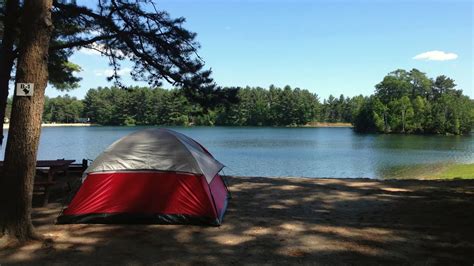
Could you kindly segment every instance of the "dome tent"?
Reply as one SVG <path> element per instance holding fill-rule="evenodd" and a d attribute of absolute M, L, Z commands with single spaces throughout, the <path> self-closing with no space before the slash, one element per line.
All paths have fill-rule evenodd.
<path fill-rule="evenodd" d="M 218 173 L 224 166 L 218 161 L 202 146 L 192 139 L 180 133 L 167 129 L 153 128 L 138 131 L 124 137 L 112 144 L 100 155 L 93 162 L 84 173 L 83 183 L 68 206 L 57 219 L 58 223 L 140 223 L 163 224 L 197 224 L 220 225 L 227 206 L 228 191 L 222 178 Z"/>

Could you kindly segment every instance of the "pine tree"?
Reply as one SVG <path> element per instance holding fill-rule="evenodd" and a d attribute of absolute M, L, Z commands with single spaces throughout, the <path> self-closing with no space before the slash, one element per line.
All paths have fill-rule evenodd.
<path fill-rule="evenodd" d="M 24 97 L 14 96 L 13 101 L 11 120 L 5 156 L 4 167 L 0 182 L 0 233 L 5 234 L 3 239 L 8 242 L 12 240 L 21 242 L 37 237 L 32 226 L 31 217 L 33 181 L 36 169 L 36 159 L 41 127 L 41 116 L 43 112 L 44 94 L 48 79 L 47 65 L 49 44 L 53 27 L 51 15 L 52 0 L 26 0 L 24 6 L 24 15 L 22 20 L 18 63 L 16 77 L 16 83 L 34 83 L 34 95 L 30 97 Z"/>

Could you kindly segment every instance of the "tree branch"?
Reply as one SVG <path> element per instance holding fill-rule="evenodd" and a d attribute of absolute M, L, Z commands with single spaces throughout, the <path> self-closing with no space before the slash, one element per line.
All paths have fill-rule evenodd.
<path fill-rule="evenodd" d="M 97 36 L 93 38 L 89 39 L 84 39 L 65 43 L 56 45 L 53 44 L 50 49 L 51 50 L 57 50 L 69 48 L 82 47 L 92 44 L 98 41 L 112 39 L 118 36 L 116 35 L 118 34 L 114 34 L 110 35 L 105 35 Z"/>

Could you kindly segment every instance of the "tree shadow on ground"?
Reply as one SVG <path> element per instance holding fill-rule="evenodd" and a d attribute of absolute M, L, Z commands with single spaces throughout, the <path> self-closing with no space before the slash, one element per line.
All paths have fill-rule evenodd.
<path fill-rule="evenodd" d="M 0 263 L 39 264 L 65 263 L 72 264 L 129 264 L 133 263 L 204 264 L 414 264 L 472 264 L 474 257 L 474 181 L 418 181 L 414 180 L 394 181 L 380 181 L 364 179 L 247 178 L 243 177 L 228 177 L 233 197 L 230 201 L 223 225 L 219 227 L 209 227 L 174 225 L 54 225 L 53 223 L 61 208 L 60 197 L 47 206 L 35 208 L 33 218 L 39 232 L 50 240 L 31 243 L 20 248 L 0 251 Z"/>

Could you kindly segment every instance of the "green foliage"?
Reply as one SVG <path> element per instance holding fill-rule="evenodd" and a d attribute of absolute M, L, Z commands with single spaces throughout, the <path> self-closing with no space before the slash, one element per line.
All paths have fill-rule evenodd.
<path fill-rule="evenodd" d="M 84 106 L 82 101 L 68 95 L 64 95 L 66 96 L 61 96 L 51 99 L 47 97 L 45 99 L 45 104 L 43 114 L 43 122 L 69 123 L 78 122 L 80 119 L 83 112 Z"/>
<path fill-rule="evenodd" d="M 253 88 L 247 87 L 239 90 L 238 95 L 239 103 L 231 104 L 219 110 L 216 119 L 216 124 L 234 126 L 292 126 L 303 125 L 317 118 L 320 104 L 317 95 L 298 88 L 292 89 L 289 85 L 282 89 L 272 85 L 268 90 L 259 87 Z"/>
<path fill-rule="evenodd" d="M 61 50 L 50 54 L 50 60 L 48 61 L 49 79 L 49 83 L 57 89 L 61 91 L 67 91 L 75 89 L 79 87 L 79 83 L 81 79 L 73 74 L 82 71 L 81 67 L 67 60 L 69 55 L 64 55 L 65 50 Z"/>
<path fill-rule="evenodd" d="M 130 74 L 134 80 L 145 81 L 154 86 L 159 86 L 163 81 L 183 88 L 180 94 L 184 94 L 188 100 L 200 105 L 204 113 L 218 105 L 236 102 L 236 91 L 223 89 L 217 86 L 212 79 L 210 70 L 205 69 L 203 60 L 197 53 L 200 46 L 196 39 L 196 34 L 184 28 L 185 18 L 172 18 L 167 12 L 157 9 L 156 1 L 114 0 L 116 1 L 101 1 L 92 5 L 77 5 L 75 1 L 53 1 L 52 18 L 54 25 L 49 48 L 48 67 L 49 84 L 61 91 L 68 91 L 79 87 L 80 77 L 76 76 L 81 70 L 80 66 L 69 61 L 74 51 L 83 48 L 93 49 L 108 57 L 113 74 L 107 78 L 122 87 L 120 73 L 121 63 L 127 60 L 133 64 L 133 68 Z M 14 27 L 5 23 L 6 5 L 4 0 L 0 0 L 0 39 L 3 39 L 3 34 Z M 107 116 L 114 116 L 112 120 L 103 120 L 112 123 L 124 123 L 126 118 L 106 113 L 113 110 L 101 110 L 99 121 Z M 20 13 L 12 18 L 21 18 L 24 0 L 17 3 Z M 0 100 L 3 109 L 8 96 L 8 89 L 5 85 L 6 94 Z M 5 77 L 7 73 L 12 72 L 13 63 L 1 74 Z M 4 53 L 16 57 L 13 47 Z M 181 123 L 187 123 L 183 117 L 175 119 Z M 13 36 L 15 47 L 18 41 L 18 36 Z M 143 117 L 137 120 L 147 124 L 152 122 L 143 120 Z M 15 14 L 11 9 L 8 14 Z M 126 106 L 133 109 L 133 106 Z"/>
<path fill-rule="evenodd" d="M 88 118 L 91 122 L 104 125 L 196 125 L 211 126 L 215 125 L 238 126 L 301 126 L 313 121 L 336 122 L 351 122 L 358 132 L 453 134 L 470 134 L 474 121 L 474 101 L 463 95 L 461 90 L 456 90 L 454 80 L 444 76 L 439 76 L 434 80 L 427 78 L 425 74 L 415 69 L 410 71 L 398 70 L 390 73 L 377 85 L 375 94 L 369 97 L 357 96 L 351 98 L 341 95 L 337 98 L 331 95 L 321 104 L 317 95 L 308 91 L 297 88 L 293 89 L 289 86 L 279 88 L 272 85 L 267 89 L 259 87 L 231 88 L 220 88 L 219 91 L 225 100 L 227 95 L 235 95 L 236 100 L 226 100 L 214 103 L 211 109 L 208 105 L 209 102 L 203 103 L 189 99 L 185 88 L 169 90 L 158 88 L 136 87 L 125 89 L 115 87 L 91 89 L 82 101 L 66 96 L 53 99 L 47 99 L 43 119 L 48 122 L 74 122 L 81 117 Z"/>
<path fill-rule="evenodd" d="M 359 110 L 355 116 L 353 122 L 355 130 L 359 132 L 386 132 L 389 130 L 387 124 L 387 109 L 385 105 L 375 96 L 373 96 L 364 98 Z"/>
<path fill-rule="evenodd" d="M 104 56 L 108 57 L 113 74 L 106 78 L 110 81 L 114 80 L 117 87 L 125 87 L 121 81 L 120 70 L 125 59 L 134 65 L 130 74 L 135 81 L 146 81 L 150 85 L 157 88 L 164 81 L 182 88 L 181 94 L 185 95 L 187 99 L 202 106 L 205 113 L 216 105 L 236 102 L 235 91 L 224 90 L 216 85 L 211 77 L 211 71 L 204 68 L 204 61 L 197 53 L 200 46 L 196 39 L 196 34 L 184 28 L 185 21 L 184 17 L 172 18 L 167 12 L 158 9 L 157 1 L 113 0 L 115 1 L 100 1 L 95 5 L 78 5 L 74 2 L 64 1 L 54 1 L 53 16 L 55 27 L 50 50 L 63 60 L 57 60 L 56 70 L 61 70 L 58 66 L 62 66 L 62 73 L 54 73 L 53 77 L 60 77 L 62 82 L 50 82 L 59 89 L 69 89 L 71 84 L 75 85 L 73 73 L 77 71 L 67 61 L 71 51 L 83 47 L 97 50 Z M 125 121 L 121 117 L 119 122 Z"/>
<path fill-rule="evenodd" d="M 158 88 L 154 89 L 136 87 L 127 89 L 111 88 L 99 88 L 89 90 L 84 100 L 84 111 L 83 116 L 89 118 L 91 122 L 106 125 L 204 125 L 209 126 L 218 125 L 241 126 L 290 126 L 303 125 L 318 118 L 320 104 L 317 96 L 307 90 L 291 89 L 288 85 L 283 89 L 271 86 L 269 90 L 261 88 L 223 88 L 222 91 L 237 91 L 238 102 L 217 105 L 212 109 L 207 109 L 198 104 L 190 102 L 181 89 L 167 90 Z"/>
<path fill-rule="evenodd" d="M 375 95 L 364 99 L 362 106 L 357 113 L 353 123 L 357 131 L 364 132 L 424 133 L 441 134 L 469 134 L 473 126 L 474 116 L 474 101 L 462 94 L 462 90 L 456 90 L 454 80 L 444 76 L 439 76 L 434 80 L 430 79 L 423 73 L 418 70 L 414 69 L 410 71 L 397 70 L 388 74 L 376 87 Z"/>
<path fill-rule="evenodd" d="M 362 95 L 351 98 L 345 97 L 341 94 L 338 99 L 331 95 L 329 96 L 327 100 L 324 100 L 322 107 L 320 120 L 326 122 L 353 122 L 355 116 L 358 112 L 357 110 L 361 108 L 363 101 L 363 97 Z"/>
<path fill-rule="evenodd" d="M 90 119 L 91 122 L 105 125 L 185 125 L 189 124 L 189 117 L 191 114 L 190 104 L 181 92 L 177 90 L 151 89 L 142 87 L 135 87 L 127 89 L 122 89 L 114 87 L 110 88 L 99 88 L 95 89 L 90 89 L 86 95 L 84 101 L 84 116 Z"/>

